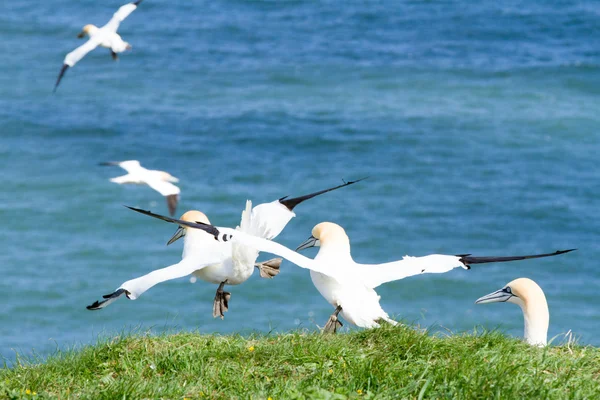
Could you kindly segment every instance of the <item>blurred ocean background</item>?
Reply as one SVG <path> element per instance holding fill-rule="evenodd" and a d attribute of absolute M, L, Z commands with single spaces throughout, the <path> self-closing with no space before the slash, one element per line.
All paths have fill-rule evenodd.
<path fill-rule="evenodd" d="M 139 159 L 147 168 L 167 170 L 180 179 L 182 194 L 177 214 L 199 208 L 218 226 L 236 226 L 247 198 L 258 204 L 287 195 L 295 197 L 367 175 L 371 179 L 299 205 L 295 217 L 277 240 L 292 248 L 306 239 L 315 224 L 328 219 L 346 227 L 356 261 L 374 263 L 427 254 L 515 255 L 578 247 L 577 252 L 553 258 L 480 266 L 441 275 L 418 276 L 379 287 L 383 308 L 396 318 L 456 334 L 484 327 L 522 336 L 524 318 L 516 305 L 474 305 L 474 300 L 519 277 L 531 277 L 545 290 L 551 312 L 550 338 L 571 331 L 585 344 L 600 345 L 600 264 L 599 170 L 600 136 L 600 4 L 596 1 L 381 1 L 359 2 L 305 1 L 179 1 L 147 0 L 121 24 L 119 32 L 134 48 L 114 63 L 107 49 L 98 48 L 67 72 L 55 95 L 52 89 L 66 53 L 83 43 L 75 37 L 85 23 L 104 25 L 123 1 L 21 1 L 4 2 L 0 7 L 0 157 L 2 189 L 0 193 L 0 355 L 11 361 L 16 353 L 47 355 L 57 350 L 94 343 L 98 338 L 130 332 L 193 330 L 223 334 L 318 329 L 333 310 L 312 285 L 308 272 L 285 262 L 278 277 L 267 281 L 256 274 L 244 285 L 231 287 L 230 310 L 222 321 L 211 316 L 215 285 L 181 279 L 158 285 L 134 302 L 122 299 L 102 311 L 90 312 L 85 307 L 118 287 L 122 282 L 180 261 L 182 242 L 164 246 L 177 227 L 126 210 L 124 204 L 167 214 L 165 199 L 147 187 L 122 187 L 107 181 L 124 171 L 96 165 L 101 161 Z"/>

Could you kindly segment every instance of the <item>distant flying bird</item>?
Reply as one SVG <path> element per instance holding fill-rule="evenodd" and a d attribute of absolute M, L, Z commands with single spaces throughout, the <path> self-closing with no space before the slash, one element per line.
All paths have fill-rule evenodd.
<path fill-rule="evenodd" d="M 153 271 L 141 277 L 124 282 L 114 293 L 104 296 L 104 300 L 86 307 L 91 310 L 104 308 L 123 294 L 133 300 L 155 285 L 161 282 L 186 276 L 191 274 L 207 282 L 219 285 L 213 303 L 213 317 L 224 317 L 224 312 L 228 310 L 229 301 L 231 294 L 223 290 L 224 285 L 238 285 L 249 279 L 255 268 L 259 269 L 261 278 L 271 278 L 279 274 L 280 258 L 256 263 L 259 253 L 256 249 L 237 243 L 216 243 L 212 236 L 198 229 L 188 228 L 186 224 L 195 222 L 210 223 L 206 215 L 196 210 L 191 210 L 183 214 L 180 220 L 163 216 L 139 209 L 131 209 L 156 218 L 179 225 L 179 227 L 167 244 L 170 244 L 184 236 L 184 248 L 181 261 L 169 267 Z M 298 204 L 317 196 L 359 182 L 357 180 L 306 195 L 293 198 L 284 197 L 277 200 L 252 207 L 251 201 L 247 200 L 238 230 L 270 240 L 277 236 L 295 215 L 293 210 Z"/>
<path fill-rule="evenodd" d="M 85 25 L 82 31 L 77 38 L 84 38 L 87 34 L 89 37 L 88 41 L 71 52 L 67 54 L 63 62 L 63 65 L 55 85 L 54 90 L 55 92 L 63 76 L 68 68 L 72 67 L 88 53 L 93 50 L 98 46 L 104 47 L 110 49 L 113 60 L 118 60 L 118 54 L 130 49 L 132 45 L 122 40 L 120 35 L 116 33 L 120 24 L 129 14 L 135 10 L 142 0 L 126 4 L 120 7 L 107 24 L 99 28 L 91 24 Z"/>
<path fill-rule="evenodd" d="M 542 347 L 547 345 L 547 333 L 549 325 L 549 310 L 544 292 L 538 284 L 529 278 L 519 278 L 508 283 L 501 289 L 480 298 L 474 304 L 481 304 L 497 302 L 509 302 L 519 305 L 522 310 L 524 317 L 524 337 L 527 342 L 532 345 Z"/>
<path fill-rule="evenodd" d="M 296 249 L 300 250 L 319 245 L 320 249 L 315 259 L 310 259 L 277 243 L 228 228 L 217 227 L 200 223 L 187 223 L 187 226 L 201 229 L 213 235 L 218 242 L 234 241 L 263 252 L 275 254 L 303 268 L 309 269 L 313 283 L 321 294 L 335 309 L 324 328 L 324 332 L 334 332 L 342 325 L 338 318 L 338 314 L 351 323 L 364 328 L 378 327 L 381 321 L 396 324 L 382 308 L 379 303 L 380 297 L 374 289 L 384 283 L 426 273 L 444 273 L 459 267 L 470 269 L 470 264 L 511 261 L 559 255 L 573 250 L 565 250 L 552 253 L 521 256 L 493 257 L 476 257 L 466 254 L 453 256 L 436 254 L 420 257 L 406 256 L 401 260 L 380 264 L 359 264 L 353 260 L 350 251 L 350 241 L 343 228 L 335 223 L 323 222 L 313 228 L 311 237 Z"/>
<path fill-rule="evenodd" d="M 170 182 L 177 183 L 179 180 L 167 172 L 158 170 L 149 170 L 141 166 L 138 160 L 130 160 L 119 162 L 104 162 L 99 164 L 106 166 L 119 166 L 129 173 L 109 180 L 118 184 L 145 184 L 157 191 L 166 198 L 170 215 L 174 215 L 175 213 L 179 198 L 180 188 Z"/>

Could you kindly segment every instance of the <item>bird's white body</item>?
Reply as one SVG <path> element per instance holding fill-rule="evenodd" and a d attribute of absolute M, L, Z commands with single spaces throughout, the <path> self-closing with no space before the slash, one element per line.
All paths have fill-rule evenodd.
<path fill-rule="evenodd" d="M 138 1 L 126 4 L 120 7 L 113 15 L 109 22 L 101 27 L 97 27 L 91 24 L 86 25 L 78 36 L 83 39 L 86 35 L 90 38 L 85 43 L 67 54 L 63 61 L 63 66 L 59 74 L 54 91 L 57 88 L 64 74 L 69 67 L 72 67 L 86 55 L 98 46 L 110 49 L 114 59 L 116 59 L 118 54 L 131 49 L 131 45 L 122 39 L 117 32 L 121 22 L 131 14 L 143 0 Z"/>
<path fill-rule="evenodd" d="M 360 327 L 368 328 L 377 327 L 381 320 L 395 323 L 381 307 L 379 303 L 380 297 L 374 289 L 382 283 L 424 273 L 442 273 L 458 267 L 466 268 L 458 256 L 433 255 L 422 257 L 406 257 L 402 260 L 389 263 L 374 265 L 357 264 L 351 257 L 349 240 L 342 228 L 334 224 L 329 225 L 335 225 L 334 233 L 328 237 L 320 236 L 320 249 L 315 259 L 305 257 L 277 243 L 241 233 L 227 228 L 216 228 L 223 234 L 230 235 L 233 242 L 239 242 L 262 251 L 278 255 L 303 268 L 309 269 L 313 283 L 322 296 L 334 307 L 342 306 L 341 314 L 344 319 Z"/>
<path fill-rule="evenodd" d="M 130 184 L 147 185 L 158 192 L 166 198 L 171 215 L 174 215 L 180 192 L 180 188 L 173 184 L 178 182 L 179 180 L 167 172 L 158 170 L 149 170 L 141 166 L 138 160 L 128 160 L 128 161 L 105 163 L 107 165 L 117 165 L 128 172 L 126 175 L 121 176 L 109 179 L 110 181 L 119 184 Z"/>
<path fill-rule="evenodd" d="M 104 308 L 125 293 L 129 299 L 134 300 L 156 284 L 169 280 L 191 275 L 210 283 L 219 284 L 224 282 L 228 285 L 238 285 L 246 281 L 253 274 L 259 251 L 252 247 L 239 242 L 215 242 L 214 237 L 201 230 L 182 227 L 184 239 L 184 243 L 181 261 L 169 267 L 153 271 L 141 277 L 124 282 L 115 293 L 121 293 L 114 297 L 99 304 L 91 309 Z M 240 225 L 236 230 L 247 234 L 270 238 L 276 230 L 280 229 L 282 220 L 289 221 L 295 214 L 291 211 L 286 209 L 288 214 L 280 210 L 281 204 L 269 203 L 261 204 L 253 209 L 251 201 L 247 200 L 245 209 L 242 213 Z M 185 221 L 209 223 L 208 218 L 202 213 L 195 211 L 188 211 L 181 219 Z M 124 168 L 129 169 L 136 167 L 132 161 L 128 161 Z M 123 180 L 134 182 L 138 178 L 134 176 Z M 270 214 L 269 209 L 278 210 Z M 254 213 L 255 208 L 259 208 L 259 212 Z"/>
<path fill-rule="evenodd" d="M 253 273 L 255 268 L 254 266 L 259 254 L 257 250 L 237 242 L 227 242 L 222 244 L 227 245 L 227 257 L 221 263 L 209 266 L 198 270 L 193 273 L 194 276 L 207 282 L 218 284 L 226 281 L 228 285 L 238 285 L 246 281 Z M 277 228 L 280 224 L 282 213 L 269 213 L 270 203 L 261 204 L 253 208 L 250 200 L 247 200 L 245 209 L 242 213 L 241 222 L 237 230 L 267 239 L 271 239 L 272 229 L 270 228 L 274 223 Z M 191 229 L 187 229 L 184 247 L 184 257 L 188 254 L 196 254 L 193 242 L 189 241 L 188 234 L 197 230 Z M 257 208 L 262 211 L 259 213 L 254 213 Z M 202 259 L 202 255 L 198 254 L 198 258 Z M 289 215 L 294 213 L 288 210 Z"/>

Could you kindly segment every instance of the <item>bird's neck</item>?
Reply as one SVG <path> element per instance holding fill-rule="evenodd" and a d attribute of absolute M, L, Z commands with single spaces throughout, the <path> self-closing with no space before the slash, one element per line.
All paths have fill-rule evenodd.
<path fill-rule="evenodd" d="M 337 241 L 333 242 L 321 243 L 318 255 L 321 258 L 330 256 L 334 257 L 339 260 L 347 257 L 351 259 L 350 249 L 350 245 L 348 241 Z"/>
<path fill-rule="evenodd" d="M 184 243 L 182 257 L 183 258 L 194 255 L 199 252 L 206 247 L 207 240 L 210 244 L 211 239 L 214 243 L 214 238 L 202 231 L 198 229 L 189 228 L 191 229 L 187 229 L 186 234 L 184 238 Z"/>
<path fill-rule="evenodd" d="M 532 345 L 536 345 L 541 347 L 547 345 L 547 335 L 549 324 L 549 311 L 545 297 L 531 299 L 526 303 L 520 304 L 523 311 L 524 319 L 524 337 L 527 342 Z"/>

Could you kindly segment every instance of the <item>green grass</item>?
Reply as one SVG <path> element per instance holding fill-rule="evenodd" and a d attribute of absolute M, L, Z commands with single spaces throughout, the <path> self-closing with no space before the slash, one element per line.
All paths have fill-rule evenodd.
<path fill-rule="evenodd" d="M 158 399 L 238 398 L 273 399 L 319 398 L 327 399 L 420 398 L 493 399 L 600 398 L 600 350 L 596 348 L 570 345 L 535 348 L 496 332 L 437 337 L 402 326 L 360 331 L 328 336 L 304 332 L 250 337 L 205 335 L 186 333 L 160 336 L 128 335 L 104 341 L 96 345 L 54 355 L 42 363 L 20 361 L 12 368 L 0 369 L 0 398 Z"/>

